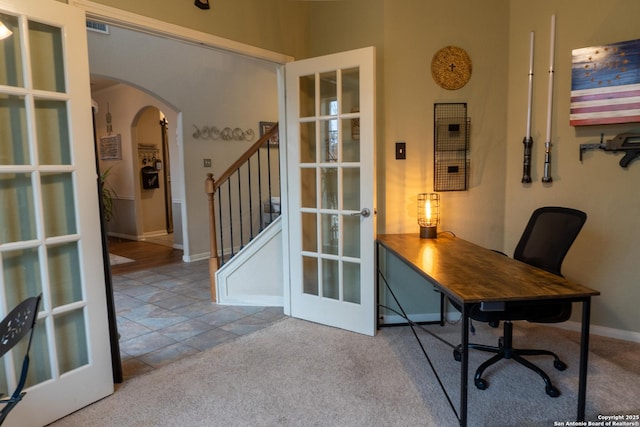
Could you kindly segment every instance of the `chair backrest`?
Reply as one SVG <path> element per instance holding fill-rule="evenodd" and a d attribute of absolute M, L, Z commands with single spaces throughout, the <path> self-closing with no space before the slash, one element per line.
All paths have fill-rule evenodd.
<path fill-rule="evenodd" d="M 33 330 L 38 312 L 38 306 L 41 296 L 27 298 L 23 301 L 10 312 L 0 323 L 0 358 L 10 350 L 25 336 Z"/>
<path fill-rule="evenodd" d="M 562 262 L 583 226 L 586 220 L 586 214 L 580 210 L 562 207 L 543 207 L 535 210 L 532 215 L 514 252 L 514 258 L 555 274 L 560 275 Z"/>

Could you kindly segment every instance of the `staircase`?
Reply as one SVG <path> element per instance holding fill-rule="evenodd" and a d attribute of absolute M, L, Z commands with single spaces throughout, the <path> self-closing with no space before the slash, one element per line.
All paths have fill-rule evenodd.
<path fill-rule="evenodd" d="M 222 304 L 247 305 L 282 305 L 282 252 L 280 208 L 280 156 L 278 142 L 278 124 L 276 124 L 253 145 L 217 179 L 208 173 L 205 186 L 209 201 L 210 260 L 209 265 L 212 300 Z"/>

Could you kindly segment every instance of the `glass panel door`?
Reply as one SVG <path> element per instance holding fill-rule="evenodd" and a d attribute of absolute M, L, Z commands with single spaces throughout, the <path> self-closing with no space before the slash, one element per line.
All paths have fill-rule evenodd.
<path fill-rule="evenodd" d="M 291 312 L 294 316 L 372 335 L 375 323 L 373 265 L 375 177 L 373 171 L 374 157 L 373 47 L 289 64 L 286 69 L 287 99 L 287 136 L 289 185 L 289 232 L 291 243 Z"/>
<path fill-rule="evenodd" d="M 43 295 L 30 354 L 31 360 L 26 386 L 27 396 L 9 415 L 5 425 L 38 426 L 47 424 L 113 392 L 109 354 L 105 295 L 101 248 L 89 86 L 84 12 L 67 5 L 47 0 L 18 0 L 0 9 L 0 19 L 12 33 L 0 42 L 0 140 L 0 297 L 0 318 L 28 296 Z M 22 359 L 18 348 L 4 356 L 0 372 L 0 393 L 12 393 L 19 377 Z"/>

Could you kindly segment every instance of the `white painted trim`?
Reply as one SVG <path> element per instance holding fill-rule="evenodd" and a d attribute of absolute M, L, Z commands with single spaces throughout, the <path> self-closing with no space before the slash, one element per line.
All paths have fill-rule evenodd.
<path fill-rule="evenodd" d="M 85 10 L 87 18 L 114 25 L 158 36 L 171 38 L 200 46 L 218 49 L 279 64 L 283 64 L 293 61 L 293 57 L 220 37 L 173 24 L 93 2 L 88 0 L 70 0 L 70 4 Z"/>
<path fill-rule="evenodd" d="M 413 314 L 409 315 L 410 320 L 415 323 L 424 322 L 432 322 L 440 320 L 440 313 L 424 313 L 422 314 Z M 379 325 L 385 326 L 389 326 L 401 324 L 406 324 L 407 320 L 402 317 L 403 316 L 393 314 L 395 315 L 384 315 L 384 320 Z"/>
<path fill-rule="evenodd" d="M 636 343 L 640 343 L 640 333 L 637 332 L 611 328 L 592 324 L 589 329 L 591 334 L 600 336 L 632 342 Z M 573 321 L 566 321 L 568 322 L 545 324 L 543 325 L 577 332 L 581 332 L 581 322 Z M 418 322 L 435 321 L 439 320 L 440 313 L 420 313 L 410 315 L 410 319 L 414 322 Z M 406 323 L 405 319 L 398 315 L 385 315 L 381 325 L 389 325 Z M 455 312 L 448 312 L 449 315 Z M 460 320 L 457 318 L 454 323 Z M 455 313 L 460 313 L 456 311 Z"/>
<path fill-rule="evenodd" d="M 255 256 L 260 256 L 261 250 L 274 239 L 282 239 L 282 216 L 277 218 L 254 239 L 247 244 L 241 251 L 219 269 L 215 272 L 215 278 L 218 304 L 225 305 L 247 305 L 270 306 L 277 306 L 282 307 L 284 300 L 282 296 L 261 295 L 239 295 L 232 297 L 227 296 L 227 280 L 237 271 L 245 267 L 245 264 Z"/>
<path fill-rule="evenodd" d="M 596 325 L 591 324 L 589 330 L 591 334 L 611 338 L 623 340 L 631 342 L 640 343 L 640 333 L 638 332 L 617 329 Z M 568 330 L 580 332 L 581 330 L 581 323 L 574 321 L 567 321 L 567 322 L 556 324 L 549 324 L 549 326 L 554 326 L 558 328 Z"/>

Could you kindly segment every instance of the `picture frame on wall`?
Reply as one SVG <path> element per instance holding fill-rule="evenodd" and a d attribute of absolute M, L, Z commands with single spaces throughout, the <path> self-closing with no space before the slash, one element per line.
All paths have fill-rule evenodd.
<path fill-rule="evenodd" d="M 271 122 L 261 121 L 259 123 L 260 139 L 267 133 L 268 133 L 271 128 L 277 124 L 275 122 Z M 270 147 L 279 147 L 279 137 L 277 133 L 265 143 L 261 148 Z"/>
<path fill-rule="evenodd" d="M 121 141 L 121 137 L 120 133 L 115 135 L 111 135 L 100 137 L 99 146 L 100 160 L 122 160 Z"/>

